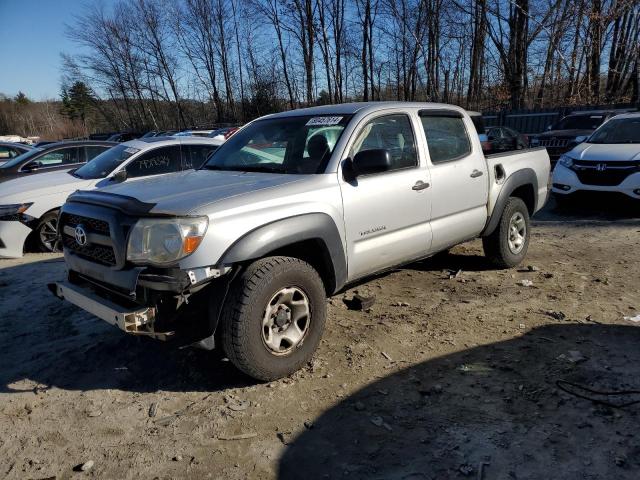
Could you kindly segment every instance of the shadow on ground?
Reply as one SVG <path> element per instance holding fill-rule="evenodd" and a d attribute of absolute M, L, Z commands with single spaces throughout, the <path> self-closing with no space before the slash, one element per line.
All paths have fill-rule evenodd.
<path fill-rule="evenodd" d="M 424 479 L 462 478 L 493 479 L 640 479 L 640 446 L 637 442 L 640 404 L 622 409 L 610 408 L 568 395 L 556 386 L 557 380 L 567 380 L 603 389 L 640 389 L 640 327 L 630 326 L 582 325 L 558 325 L 538 328 L 512 340 L 481 346 L 425 362 L 385 377 L 350 396 L 318 418 L 311 429 L 305 431 L 291 442 L 280 461 L 279 477 L 283 479 L 309 478 Z M 640 398 L 636 396 L 597 397 L 617 402 Z"/>
<path fill-rule="evenodd" d="M 633 199 L 623 194 L 604 192 L 578 192 L 559 202 L 556 196 L 552 194 L 544 209 L 535 215 L 535 221 L 542 222 L 576 223 L 583 222 L 614 222 L 618 224 L 640 224 L 640 200 Z"/>

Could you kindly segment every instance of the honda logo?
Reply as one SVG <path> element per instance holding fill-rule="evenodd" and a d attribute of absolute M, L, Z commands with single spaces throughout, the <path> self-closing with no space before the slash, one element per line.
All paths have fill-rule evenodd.
<path fill-rule="evenodd" d="M 77 243 L 79 246 L 83 246 L 87 244 L 87 234 L 82 225 L 77 225 L 75 229 L 75 239 Z"/>
<path fill-rule="evenodd" d="M 600 163 L 596 165 L 596 170 L 600 172 L 607 170 L 607 165 L 603 163 Z"/>

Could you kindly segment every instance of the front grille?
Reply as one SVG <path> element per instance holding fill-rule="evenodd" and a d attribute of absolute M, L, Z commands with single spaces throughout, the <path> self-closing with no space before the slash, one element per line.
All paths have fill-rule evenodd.
<path fill-rule="evenodd" d="M 576 173 L 580 181 L 585 185 L 604 186 L 616 186 L 622 183 L 629 175 L 640 171 L 640 162 L 636 161 L 585 161 L 575 160 L 572 168 Z"/>
<path fill-rule="evenodd" d="M 75 229 L 76 226 L 81 225 L 87 233 L 91 233 L 110 237 L 110 232 L 109 223 L 103 220 L 62 212 L 60 219 L 60 224 L 59 229 L 62 238 L 63 246 L 77 255 L 88 260 L 107 266 L 115 266 L 117 262 L 113 246 L 94 244 L 90 243 L 82 246 L 77 243 L 74 236 L 68 234 L 64 231 L 64 227 L 68 226 Z"/>
<path fill-rule="evenodd" d="M 78 245 L 74 238 L 70 237 L 69 235 L 63 234 L 62 236 L 64 247 L 69 249 L 79 256 L 103 265 L 109 266 L 113 266 L 116 264 L 116 260 L 113 248 L 108 246 L 92 244 L 82 246 Z"/>
<path fill-rule="evenodd" d="M 106 221 L 77 215 L 73 214 L 63 213 L 61 219 L 61 223 L 67 225 L 74 227 L 81 224 L 90 232 L 98 233 L 104 235 L 109 235 L 110 233 L 109 225 Z"/>
<path fill-rule="evenodd" d="M 552 138 L 550 139 L 539 139 L 539 146 L 544 147 L 550 147 L 554 148 L 561 147 L 566 147 L 568 143 L 568 139 L 560 138 Z"/>

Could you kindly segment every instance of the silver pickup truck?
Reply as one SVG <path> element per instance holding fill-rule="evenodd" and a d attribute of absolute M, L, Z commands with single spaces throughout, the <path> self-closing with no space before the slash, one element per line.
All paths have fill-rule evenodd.
<path fill-rule="evenodd" d="M 247 125 L 222 145 L 201 169 L 73 194 L 61 210 L 58 229 L 62 236 L 69 280 L 48 286 L 57 295 L 129 333 L 210 349 L 219 343 L 235 366 L 254 378 L 267 381 L 289 375 L 307 363 L 320 342 L 325 323 L 327 297 L 368 276 L 429 256 L 462 242 L 481 237 L 487 257 L 497 268 L 512 268 L 524 259 L 530 239 L 530 218 L 547 200 L 550 163 L 544 148 L 485 157 L 472 121 L 463 109 L 446 104 L 385 102 L 344 104 L 303 109 L 261 117 Z"/>

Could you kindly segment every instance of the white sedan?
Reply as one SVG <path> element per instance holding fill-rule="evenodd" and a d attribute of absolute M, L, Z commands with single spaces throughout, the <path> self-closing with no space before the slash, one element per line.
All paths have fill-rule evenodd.
<path fill-rule="evenodd" d="M 552 190 L 558 199 L 563 200 L 576 191 L 602 191 L 623 193 L 635 199 L 640 199 L 640 113 L 617 115 L 602 125 L 588 138 L 569 152 L 561 156 L 553 172 L 552 183 Z"/>
<path fill-rule="evenodd" d="M 0 258 L 22 257 L 27 239 L 32 240 L 35 247 L 42 251 L 55 251 L 57 247 L 57 223 L 58 211 L 70 194 L 79 189 L 93 189 L 124 181 L 128 181 L 200 167 L 223 141 L 214 139 L 193 137 L 154 137 L 134 140 L 120 144 L 99 155 L 78 169 L 69 171 L 59 171 L 11 180 L 3 183 L 0 188 Z"/>

